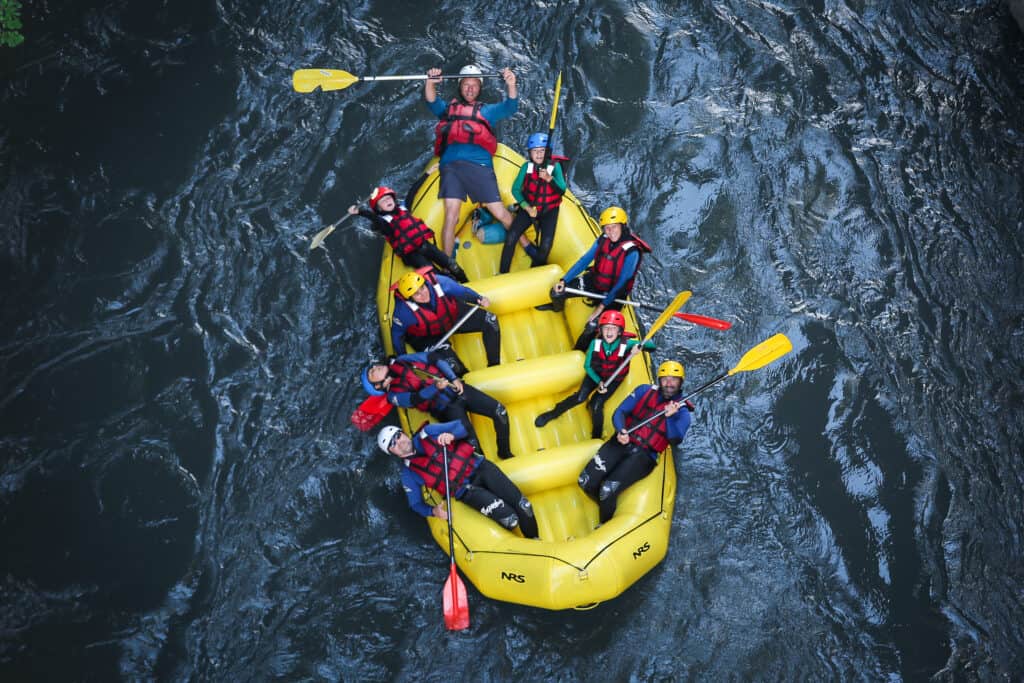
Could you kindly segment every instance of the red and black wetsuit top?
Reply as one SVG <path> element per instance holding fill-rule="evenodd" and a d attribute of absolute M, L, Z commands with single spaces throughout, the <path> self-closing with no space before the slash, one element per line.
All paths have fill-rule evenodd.
<path fill-rule="evenodd" d="M 560 206 L 563 197 L 553 182 L 547 182 L 540 178 L 539 172 L 542 168 L 528 161 L 527 170 L 522 185 L 522 195 L 528 203 L 537 208 L 538 216 Z"/>
<path fill-rule="evenodd" d="M 609 353 L 605 354 L 603 340 L 599 337 L 594 339 L 590 360 L 590 368 L 603 380 L 608 380 L 627 356 L 628 349 L 625 337 L 620 337 L 617 344 Z"/>
<path fill-rule="evenodd" d="M 624 297 L 630 293 L 634 283 L 636 274 L 639 270 L 644 254 L 651 251 L 650 247 L 637 236 L 629 234 L 621 237 L 618 242 L 613 242 L 603 235 L 599 239 L 599 245 L 593 264 L 594 286 L 598 292 L 603 293 L 610 291 L 622 272 L 627 254 L 632 249 L 638 249 L 640 254 L 634 275 L 626 282 L 624 290 L 619 294 Z"/>
<path fill-rule="evenodd" d="M 434 365 L 417 361 L 408 360 L 402 361 L 394 360 L 388 366 L 388 375 L 393 379 L 388 386 L 388 394 L 408 393 L 415 394 L 425 387 L 434 384 L 435 380 L 431 378 L 416 372 L 413 367 L 436 376 L 442 376 L 442 371 Z M 411 406 L 421 411 L 428 412 L 432 406 L 433 400 L 422 400 Z"/>
<path fill-rule="evenodd" d="M 665 450 L 670 444 L 667 434 L 667 418 L 663 414 L 630 434 L 631 442 L 641 445 L 655 453 L 659 453 Z M 631 413 L 625 416 L 624 423 L 627 430 L 652 416 L 665 408 L 669 401 L 662 398 L 661 393 L 656 386 L 652 386 L 638 400 Z"/>
<path fill-rule="evenodd" d="M 450 482 L 453 496 L 461 488 L 475 469 L 480 458 L 475 454 L 473 445 L 467 441 L 456 440 L 453 445 L 448 447 L 448 470 L 446 478 L 444 471 L 442 447 L 434 438 L 421 433 L 419 438 L 424 454 L 418 454 L 405 460 L 405 464 L 423 478 L 425 485 L 445 495 L 448 482 Z"/>
<path fill-rule="evenodd" d="M 416 320 L 415 324 L 406 328 L 406 334 L 415 337 L 437 337 L 442 336 L 455 325 L 458 319 L 458 302 L 454 297 L 446 294 L 443 290 L 434 273 L 428 272 L 423 276 L 433 293 L 435 308 L 430 308 L 429 304 L 419 304 L 411 299 L 405 299 Z"/>
<path fill-rule="evenodd" d="M 415 251 L 428 242 L 433 241 L 434 233 L 423 221 L 415 217 L 405 207 L 398 207 L 393 212 L 380 215 L 381 220 L 391 228 L 383 234 L 394 251 L 400 256 L 405 256 Z"/>
<path fill-rule="evenodd" d="M 483 104 L 479 102 L 471 104 L 457 98 L 451 100 L 446 111 L 440 118 L 435 128 L 434 155 L 441 156 L 449 144 L 476 144 L 492 155 L 496 152 L 497 140 L 490 123 L 479 113 Z"/>

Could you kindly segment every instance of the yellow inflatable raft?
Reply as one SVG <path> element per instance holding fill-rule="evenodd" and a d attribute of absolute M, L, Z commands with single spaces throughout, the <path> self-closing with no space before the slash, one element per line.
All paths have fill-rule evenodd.
<path fill-rule="evenodd" d="M 591 310 L 581 299 L 568 300 L 564 314 L 536 311 L 533 306 L 547 302 L 549 289 L 599 235 L 599 227 L 569 191 L 563 200 L 549 265 L 531 269 L 528 258 L 519 247 L 510 274 L 497 275 L 501 244 L 482 244 L 473 233 L 468 202 L 460 219 L 458 261 L 470 278 L 468 286 L 488 297 L 501 325 L 501 365 L 488 368 L 479 333 L 453 335 L 453 347 L 471 370 L 463 380 L 502 401 L 509 411 L 513 459 L 496 462 L 533 502 L 541 538 L 533 541 L 509 531 L 461 503 L 454 502 L 455 555 L 459 570 L 484 594 L 492 598 L 555 610 L 588 606 L 616 597 L 662 560 L 667 550 L 677 481 L 670 452 L 664 453 L 653 473 L 621 494 L 614 518 L 598 528 L 598 506 L 577 486 L 577 477 L 602 442 L 590 438 L 590 417 L 585 403 L 539 429 L 534 426 L 536 416 L 579 387 L 582 380 L 584 354 L 571 349 Z M 385 244 L 377 295 L 379 321 L 386 350 L 391 354 L 390 329 L 394 302 L 390 286 L 408 270 Z M 439 234 L 443 221 L 443 204 L 437 200 L 438 177 L 435 158 L 409 209 Z M 610 421 L 613 410 L 635 386 L 653 382 L 647 353 L 634 357 L 626 379 L 606 405 L 605 436 L 613 432 Z M 509 191 L 524 158 L 500 144 L 493 161 L 505 205 L 515 203 Z M 496 460 L 495 436 L 490 420 L 471 416 L 487 458 Z M 431 517 L 428 522 L 436 542 L 448 552 L 447 522 Z M 399 412 L 406 431 L 416 428 L 430 416 L 414 410 Z M 629 331 L 639 334 L 635 312 L 628 306 L 624 311 Z M 441 499 L 434 491 L 427 492 L 433 503 Z"/>

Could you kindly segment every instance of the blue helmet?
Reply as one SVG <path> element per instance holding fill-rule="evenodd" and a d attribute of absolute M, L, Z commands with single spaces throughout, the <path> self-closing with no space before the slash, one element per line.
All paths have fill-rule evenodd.
<path fill-rule="evenodd" d="M 370 380 L 368 374 L 371 368 L 383 363 L 372 362 L 361 374 L 361 379 L 364 390 L 371 396 L 381 396 L 386 393 L 376 388 Z"/>
<path fill-rule="evenodd" d="M 544 148 L 548 145 L 549 137 L 547 133 L 534 133 L 529 136 L 527 143 L 527 149 L 529 150 L 537 148 Z"/>

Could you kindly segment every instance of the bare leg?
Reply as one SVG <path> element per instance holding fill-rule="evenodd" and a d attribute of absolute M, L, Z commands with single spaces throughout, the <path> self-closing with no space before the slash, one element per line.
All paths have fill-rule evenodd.
<path fill-rule="evenodd" d="M 451 256 L 454 249 L 456 223 L 457 223 L 461 209 L 462 204 L 462 200 L 453 198 L 444 198 L 445 218 L 442 233 L 442 247 L 446 255 Z"/>

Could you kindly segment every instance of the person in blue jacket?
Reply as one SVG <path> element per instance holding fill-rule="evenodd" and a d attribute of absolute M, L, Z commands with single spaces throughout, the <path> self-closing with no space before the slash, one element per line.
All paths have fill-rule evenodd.
<path fill-rule="evenodd" d="M 469 439 L 479 448 L 479 440 L 469 418 L 469 412 L 490 418 L 494 426 L 498 456 L 503 459 L 513 457 L 510 447 L 510 434 L 508 414 L 504 405 L 489 395 L 470 385 L 462 382 L 442 354 L 435 352 L 417 352 L 396 357 L 384 362 L 372 362 L 363 372 L 361 378 L 364 389 L 371 395 L 385 395 L 391 404 L 404 409 L 416 408 L 441 421 L 458 420 L 466 429 Z"/>
<path fill-rule="evenodd" d="M 437 86 L 441 81 L 441 69 L 435 68 L 428 70 L 424 90 L 424 97 L 429 109 L 439 120 L 435 128 L 434 154 L 439 157 L 440 181 L 438 197 L 444 201 L 445 218 L 442 233 L 442 250 L 450 256 L 453 252 L 456 226 L 462 204 L 468 196 L 471 201 L 482 204 L 508 230 L 513 218 L 502 202 L 492 161 L 498 143 L 492 125 L 513 115 L 518 111 L 518 93 L 515 74 L 509 69 L 502 69 L 501 74 L 508 90 L 508 98 L 497 104 L 482 104 L 478 99 L 482 86 L 482 71 L 474 65 L 467 65 L 460 70 L 458 96 L 446 103 L 437 97 Z"/>
<path fill-rule="evenodd" d="M 447 520 L 447 512 L 441 502 L 432 507 L 423 502 L 422 487 L 434 489 L 443 497 L 449 485 L 453 497 L 492 519 L 508 530 L 519 528 L 526 538 L 538 538 L 538 528 L 531 503 L 501 469 L 475 452 L 461 423 L 454 421 L 444 423 L 426 424 L 411 437 L 395 426 L 386 426 L 377 435 L 377 446 L 385 452 L 399 457 L 403 462 L 402 483 L 410 508 L 424 517 L 433 516 Z M 449 468 L 445 473 L 442 448 L 447 448 Z"/>
<path fill-rule="evenodd" d="M 637 387 L 615 410 L 612 421 L 617 434 L 603 444 L 578 477 L 578 483 L 585 493 L 598 503 L 601 524 L 608 521 L 615 512 L 618 496 L 628 487 L 647 476 L 655 467 L 661 453 L 671 445 L 676 446 L 683 440 L 690 425 L 689 405 L 681 399 L 681 388 L 685 374 L 683 366 L 678 361 L 665 361 L 658 367 L 657 384 Z"/>
<path fill-rule="evenodd" d="M 579 295 L 564 292 L 568 282 L 573 288 L 601 295 L 602 299 L 588 318 L 586 326 L 575 346 L 576 350 L 585 350 L 596 334 L 598 318 L 606 310 L 620 310 L 622 305 L 614 300 L 626 298 L 631 292 L 644 254 L 652 251 L 646 242 L 629 229 L 627 213 L 620 207 L 612 206 L 601 213 L 599 219 L 603 233 L 554 286 L 551 291 L 551 303 L 538 306 L 538 310 L 562 311 L 565 298 Z"/>
<path fill-rule="evenodd" d="M 489 299 L 443 275 L 430 272 L 411 271 L 400 278 L 396 287 L 396 300 L 391 329 L 391 338 L 395 354 L 404 353 L 406 342 L 416 351 L 423 351 L 440 340 L 470 309 L 474 303 L 485 309 L 490 305 Z M 481 332 L 488 366 L 500 364 L 500 328 L 496 315 L 482 310 L 474 312 L 459 328 L 457 333 Z M 458 375 L 464 374 L 466 365 L 451 351 L 446 356 Z"/>

